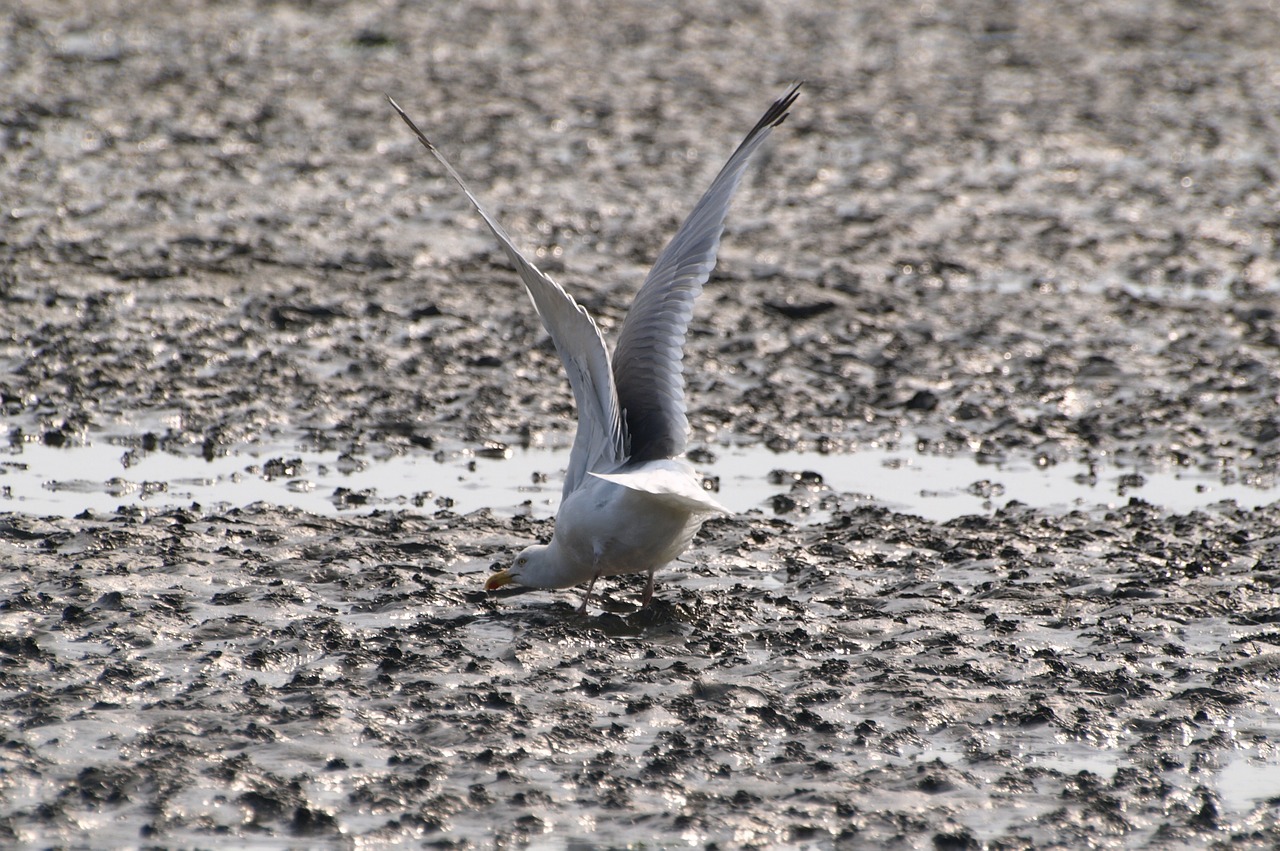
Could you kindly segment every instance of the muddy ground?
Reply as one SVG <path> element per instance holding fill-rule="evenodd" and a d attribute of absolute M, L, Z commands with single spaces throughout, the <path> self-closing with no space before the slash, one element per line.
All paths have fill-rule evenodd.
<path fill-rule="evenodd" d="M 415 116 L 539 261 L 614 331 L 650 260 L 742 134 L 791 79 L 808 80 L 802 98 L 746 179 L 688 344 L 690 417 L 699 447 L 732 438 L 845 452 L 883 444 L 999 458 L 1196 468 L 1274 488 L 1280 459 L 1280 16 L 1272 2 L 931 3 L 630 5 L 604 13 L 581 4 L 15 3 L 0 20 L 0 397 L 12 458 L 33 441 L 68 448 L 120 433 L 139 451 L 213 456 L 256 442 L 343 448 L 352 455 L 569 441 L 574 417 L 556 356 L 510 271 L 473 216 L 384 104 L 385 91 Z M 519 515 L 418 510 L 318 516 L 265 505 L 172 507 L 40 518 L 0 499 L 0 843 L 27 847 L 410 846 L 1273 847 L 1280 842 L 1280 505 L 1171 513 L 1149 500 L 1055 514 L 1014 505 L 941 523 L 870 506 L 841 508 L 819 524 L 766 511 L 710 521 L 681 566 L 662 573 L 656 606 L 637 612 L 638 582 L 613 581 L 591 615 L 575 617 L 573 592 L 485 597 L 482 575 L 552 525 Z"/>

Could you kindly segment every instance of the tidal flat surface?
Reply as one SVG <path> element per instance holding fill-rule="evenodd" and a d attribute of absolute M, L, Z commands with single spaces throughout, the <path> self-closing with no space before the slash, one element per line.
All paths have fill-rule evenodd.
<path fill-rule="evenodd" d="M 0 415 L 0 845 L 19 847 L 520 847 L 1274 848 L 1280 841 L 1280 248 L 1280 20 L 1270 2 L 856 4 L 626 5 L 592 21 L 570 4 L 17 3 L 0 23 Z M 709 521 L 682 561 L 661 573 L 654 606 L 637 610 L 641 581 L 609 581 L 586 617 L 574 591 L 482 594 L 483 577 L 527 542 L 549 536 L 574 411 L 556 354 L 495 245 L 384 103 L 389 92 L 417 119 L 537 260 L 615 333 L 650 261 L 759 111 L 798 77 L 805 93 L 744 181 L 714 274 L 695 312 L 685 357 L 696 460 L 738 514 Z"/>

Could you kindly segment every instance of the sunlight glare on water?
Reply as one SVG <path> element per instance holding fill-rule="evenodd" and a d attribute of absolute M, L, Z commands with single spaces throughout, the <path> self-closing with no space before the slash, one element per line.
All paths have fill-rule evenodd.
<path fill-rule="evenodd" d="M 242 446 L 208 460 L 198 455 L 140 451 L 105 441 L 82 446 L 55 448 L 36 443 L 21 443 L 0 456 L 0 509 L 39 515 L 73 516 L 86 510 L 108 513 L 123 505 L 159 507 L 197 503 L 242 506 L 261 501 L 322 514 L 369 511 L 373 508 L 405 508 L 431 512 L 443 507 L 462 514 L 486 507 L 497 513 L 524 512 L 540 518 L 554 516 L 569 452 L 567 448 L 507 449 L 482 454 L 463 448 L 446 452 L 414 452 L 377 458 L 278 446 Z M 1098 467 L 1093 474 L 1077 462 L 1038 467 L 1028 461 L 980 465 L 972 456 L 929 455 L 907 450 L 863 449 L 853 453 L 779 452 L 755 446 L 709 446 L 711 459 L 696 466 L 719 487 L 718 499 L 737 513 L 758 510 L 821 521 L 835 507 L 874 504 L 936 520 L 992 511 L 1014 500 L 1035 508 L 1058 511 L 1126 503 L 1133 495 L 1173 511 L 1184 512 L 1229 499 L 1249 508 L 1280 499 L 1280 489 L 1225 482 L 1201 470 L 1143 470 Z M 780 499 L 794 489 L 793 500 Z"/>

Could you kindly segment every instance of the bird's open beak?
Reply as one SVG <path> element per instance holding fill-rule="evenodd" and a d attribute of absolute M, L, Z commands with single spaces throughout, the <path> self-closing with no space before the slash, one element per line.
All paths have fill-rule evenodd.
<path fill-rule="evenodd" d="M 513 577 L 509 571 L 505 569 L 492 574 L 487 580 L 484 587 L 486 591 L 494 591 L 513 582 Z"/>

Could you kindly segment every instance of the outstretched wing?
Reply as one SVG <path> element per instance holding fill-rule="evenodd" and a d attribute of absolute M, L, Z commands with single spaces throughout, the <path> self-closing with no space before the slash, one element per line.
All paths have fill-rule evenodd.
<path fill-rule="evenodd" d="M 590 471 L 616 466 L 626 459 L 627 436 L 621 414 L 608 352 L 598 327 L 588 313 L 559 285 L 545 275 L 516 248 L 504 230 L 483 208 L 461 177 L 394 100 L 388 96 L 388 101 L 426 149 L 437 159 L 465 194 L 496 238 L 523 282 L 562 360 L 574 395 L 579 417 L 578 427 L 562 494 L 566 497 L 575 490 Z"/>
<path fill-rule="evenodd" d="M 658 258 L 635 299 L 620 333 L 613 360 L 616 389 L 630 437 L 632 463 L 677 456 L 685 450 L 688 429 L 682 372 L 683 348 L 694 302 L 713 269 L 730 202 L 751 156 L 774 128 L 783 122 L 798 95 L 799 83 L 774 102 L 728 160 L 710 186 Z"/>

